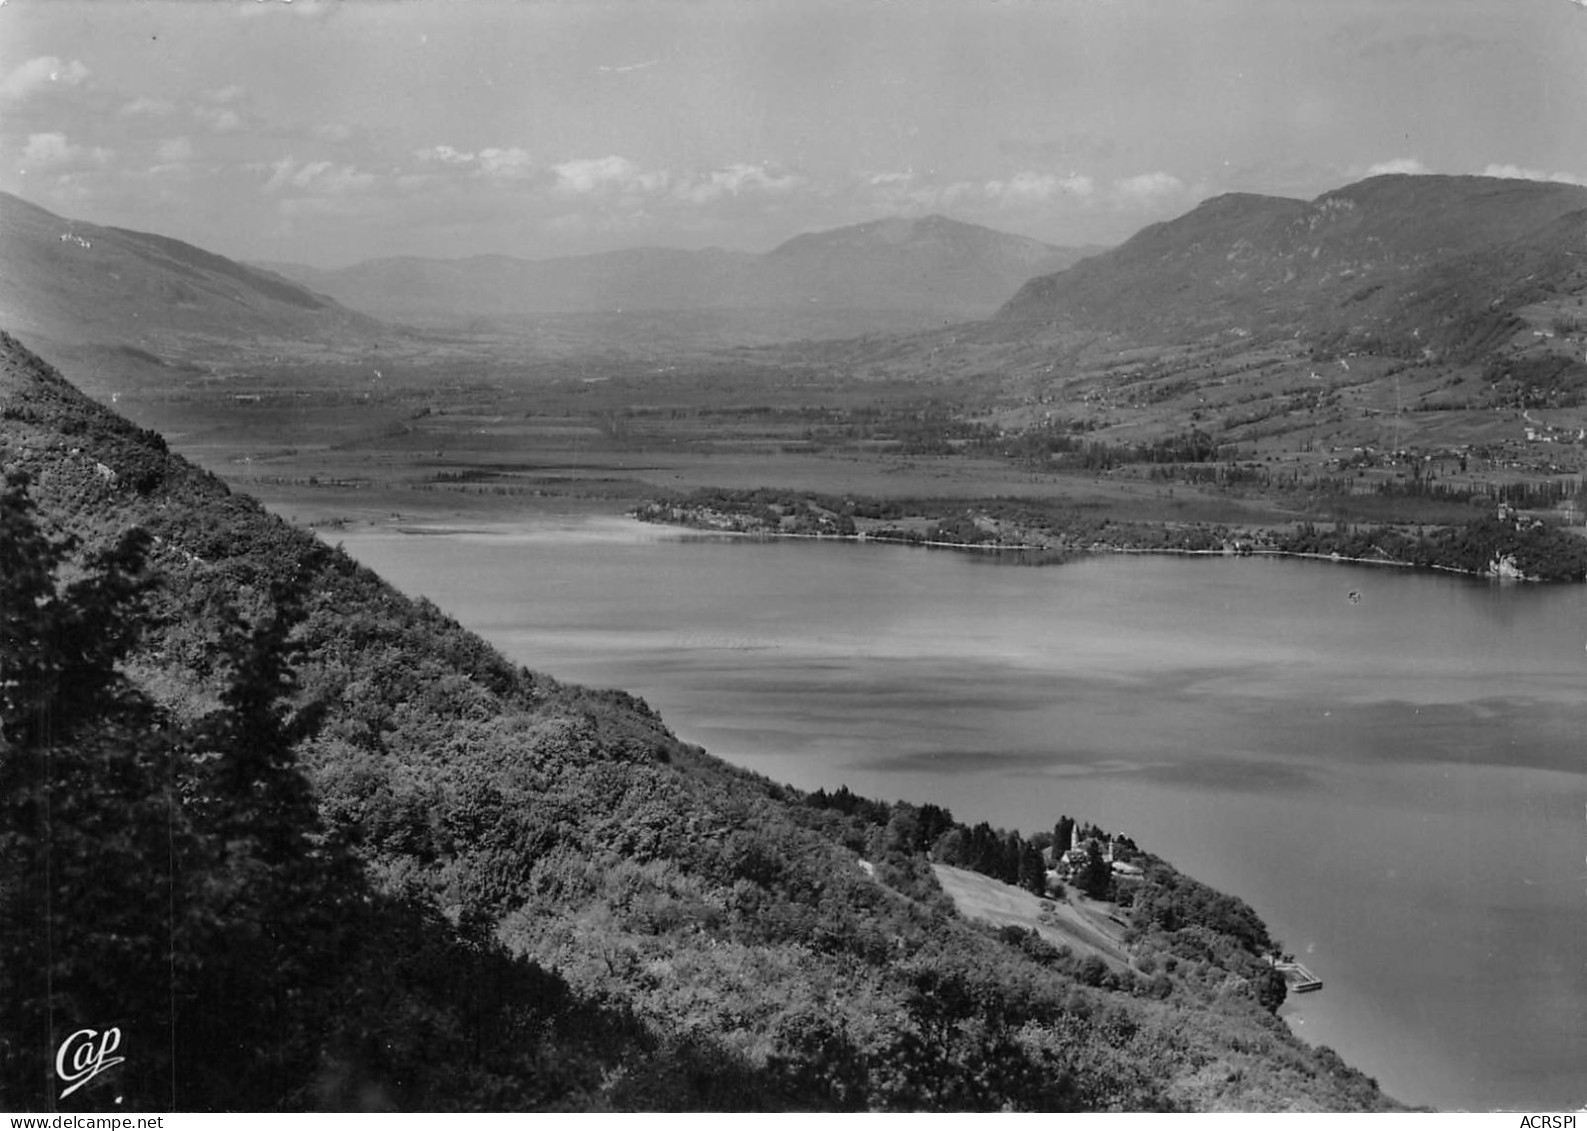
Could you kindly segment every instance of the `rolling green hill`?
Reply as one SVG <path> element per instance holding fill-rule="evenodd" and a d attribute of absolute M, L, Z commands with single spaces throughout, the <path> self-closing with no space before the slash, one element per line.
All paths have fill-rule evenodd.
<path fill-rule="evenodd" d="M 372 335 L 381 329 L 380 324 L 280 276 L 252 268 L 172 238 L 63 218 L 10 194 L 0 193 L 0 317 L 14 330 L 65 341 L 128 346 L 159 354 L 179 349 L 184 340 L 220 342 L 252 338 L 341 339 Z"/>
<path fill-rule="evenodd" d="M 1116 971 L 1017 930 L 982 928 L 959 919 L 929 870 L 919 805 L 838 805 L 742 772 L 677 739 L 645 704 L 620 692 L 591 692 L 515 667 L 430 604 L 407 599 L 339 551 L 278 520 L 82 394 L 9 335 L 0 339 L 0 655 L 0 785 L 0 1107 L 44 1107 L 56 1037 L 78 1026 L 123 1025 L 128 1064 L 70 1099 L 81 1108 L 678 1109 L 1152 1109 L 1349 1110 L 1394 1107 L 1361 1073 L 1293 1038 L 1261 992 L 1263 931 L 1248 910 L 1153 861 L 1130 935 L 1132 966 Z M 1000 843 L 993 829 L 953 827 L 959 852 Z"/>

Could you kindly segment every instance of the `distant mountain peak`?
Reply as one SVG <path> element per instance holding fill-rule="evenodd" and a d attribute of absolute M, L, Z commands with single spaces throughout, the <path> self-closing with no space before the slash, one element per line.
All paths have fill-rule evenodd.
<path fill-rule="evenodd" d="M 1027 255 L 1058 253 L 1062 249 L 1041 241 L 954 219 L 940 213 L 931 213 L 920 217 L 899 216 L 887 217 L 838 228 L 806 233 L 791 238 L 772 250 L 770 256 L 796 255 L 841 248 L 874 247 L 899 247 L 915 243 L 939 243 L 945 238 L 968 245 L 979 242 L 989 249 L 1006 250 L 1013 247 L 1023 248 Z"/>
<path fill-rule="evenodd" d="M 933 213 L 917 217 L 895 216 L 793 237 L 764 255 L 713 248 L 692 251 L 649 247 L 539 261 L 492 255 L 434 261 L 407 257 L 376 259 L 331 272 L 276 263 L 272 268 L 348 305 L 390 319 L 442 323 L 543 314 L 626 312 L 761 312 L 769 326 L 785 325 L 791 311 L 803 319 L 822 310 L 819 336 L 854 336 L 887 329 L 936 327 L 945 322 L 987 318 L 1029 278 L 1064 267 L 1096 249 L 1063 248 Z"/>

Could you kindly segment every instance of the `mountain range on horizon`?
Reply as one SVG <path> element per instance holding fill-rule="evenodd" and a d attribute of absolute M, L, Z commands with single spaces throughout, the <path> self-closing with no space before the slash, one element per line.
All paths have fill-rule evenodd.
<path fill-rule="evenodd" d="M 643 248 L 548 260 L 485 256 L 454 260 L 389 257 L 330 272 L 284 264 L 244 265 L 168 237 L 66 219 L 9 194 L 0 194 L 0 317 L 13 330 L 72 345 L 126 346 L 164 358 L 281 339 L 339 348 L 396 336 L 400 324 L 496 327 L 534 315 L 717 315 L 764 322 L 756 341 L 775 340 L 777 332 L 834 338 L 905 334 L 977 321 L 973 333 L 954 336 L 1019 352 L 1067 330 L 1108 333 L 1145 343 L 1232 333 L 1345 342 L 1413 357 L 1425 350 L 1457 359 L 1473 357 L 1515 328 L 1517 310 L 1544 297 L 1587 290 L 1587 187 L 1496 178 L 1389 175 L 1341 187 L 1309 201 L 1251 194 L 1217 196 L 1175 219 L 1149 226 L 1115 249 L 1062 248 L 937 216 L 883 220 L 795 237 L 764 254 Z"/>
<path fill-rule="evenodd" d="M 933 214 L 919 218 L 896 217 L 796 236 L 765 253 L 640 247 L 587 255 L 534 259 L 492 254 L 453 259 L 384 256 L 332 271 L 277 261 L 257 264 L 356 309 L 391 321 L 431 323 L 575 313 L 790 310 L 846 315 L 839 330 L 857 334 L 867 329 L 866 315 L 911 314 L 919 327 L 988 317 L 1030 278 L 1066 268 L 1101 247 L 1062 247 Z M 898 327 L 898 317 L 883 317 L 887 327 Z"/>

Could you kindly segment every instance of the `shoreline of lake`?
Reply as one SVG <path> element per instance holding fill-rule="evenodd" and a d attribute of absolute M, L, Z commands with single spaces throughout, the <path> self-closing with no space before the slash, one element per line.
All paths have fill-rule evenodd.
<path fill-rule="evenodd" d="M 1414 538 L 1400 526 L 1380 525 L 1362 531 L 1339 524 L 1329 533 L 1310 522 L 1298 522 L 1293 530 L 1163 523 L 1124 523 L 1052 514 L 1036 517 L 1024 503 L 1009 511 L 1005 501 L 988 499 L 946 519 L 937 504 L 917 502 L 918 514 L 900 527 L 901 502 L 809 499 L 777 492 L 707 492 L 705 501 L 648 501 L 628 512 L 636 521 L 716 532 L 763 536 L 863 541 L 964 550 L 1054 555 L 1055 562 L 1086 553 L 1150 553 L 1239 557 L 1278 556 L 1365 565 L 1383 565 L 1506 580 L 1559 583 L 1587 582 L 1587 541 L 1504 507 L 1496 516 L 1475 517 L 1460 526 L 1417 528 Z M 897 518 L 878 517 L 885 511 L 900 512 Z"/>
<path fill-rule="evenodd" d="M 1469 578 L 1395 570 L 1366 590 L 1366 610 L 1303 561 L 1198 568 L 1150 554 L 1078 559 L 1057 585 L 1030 571 L 983 571 L 984 555 L 839 552 L 833 541 L 692 537 L 689 529 L 613 517 L 467 526 L 450 538 L 398 533 L 391 525 L 325 532 L 407 591 L 427 595 L 524 664 L 572 682 L 625 687 L 658 709 L 681 738 L 777 781 L 951 805 L 957 815 L 1033 830 L 1060 808 L 1125 830 L 1188 874 L 1247 900 L 1329 988 L 1288 1003 L 1280 1015 L 1303 1040 L 1333 1047 L 1403 1101 L 1449 1108 L 1562 1107 L 1578 1099 L 1557 1060 L 1526 1026 L 1566 1034 L 1581 1023 L 1560 1004 L 1587 1001 L 1568 915 L 1546 895 L 1545 875 L 1580 824 L 1565 802 L 1582 784 L 1572 736 L 1579 732 L 1579 644 L 1563 611 L 1583 605 L 1575 587 L 1471 585 Z M 1413 945 L 1427 952 L 1415 967 L 1399 954 Z"/>
<path fill-rule="evenodd" d="M 986 554 L 1049 556 L 1043 564 L 1060 565 L 1090 555 L 1149 555 L 1178 557 L 1261 558 L 1283 559 L 1443 573 L 1476 579 L 1541 583 L 1538 578 L 1498 573 L 1469 571 L 1437 564 L 1422 566 L 1409 562 L 1268 549 L 1193 549 L 1094 544 L 1071 551 L 1059 551 L 1033 544 L 1007 543 L 992 544 L 910 539 L 861 533 L 852 535 L 791 532 L 710 530 L 685 525 L 657 523 L 697 533 L 766 541 L 790 540 L 885 545 Z M 421 534 L 427 531 L 416 529 L 412 533 Z"/>

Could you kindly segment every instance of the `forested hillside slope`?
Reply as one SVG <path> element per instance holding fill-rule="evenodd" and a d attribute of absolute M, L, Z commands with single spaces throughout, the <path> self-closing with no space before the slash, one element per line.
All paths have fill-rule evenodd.
<path fill-rule="evenodd" d="M 345 555 L 275 518 L 80 393 L 11 337 L 0 339 L 0 937 L 0 1108 L 159 1109 L 1350 1109 L 1394 1107 L 1367 1077 L 1293 1038 L 1259 990 L 1261 932 L 1242 906 L 1165 872 L 1133 920 L 1129 968 L 1089 963 L 1018 930 L 991 931 L 959 920 L 933 880 L 917 805 L 833 806 L 735 769 L 676 739 L 643 703 L 619 692 L 589 692 L 513 666 L 430 604 L 405 598 Z M 125 1063 L 61 1101 L 52 1058 L 67 1033 L 119 1026 Z"/>
<path fill-rule="evenodd" d="M 1033 325 L 1060 323 L 1121 332 L 1140 340 L 1190 341 L 1211 333 L 1293 337 L 1315 346 L 1378 351 L 1409 358 L 1447 356 L 1467 361 L 1494 347 L 1519 327 L 1515 311 L 1550 294 L 1581 291 L 1587 228 L 1587 190 L 1575 185 L 1479 177 L 1383 175 L 1342 187 L 1310 201 L 1236 193 L 1215 197 L 1175 220 L 1148 226 L 1117 248 L 1027 284 L 997 315 L 1015 336 L 1030 334 Z"/>

